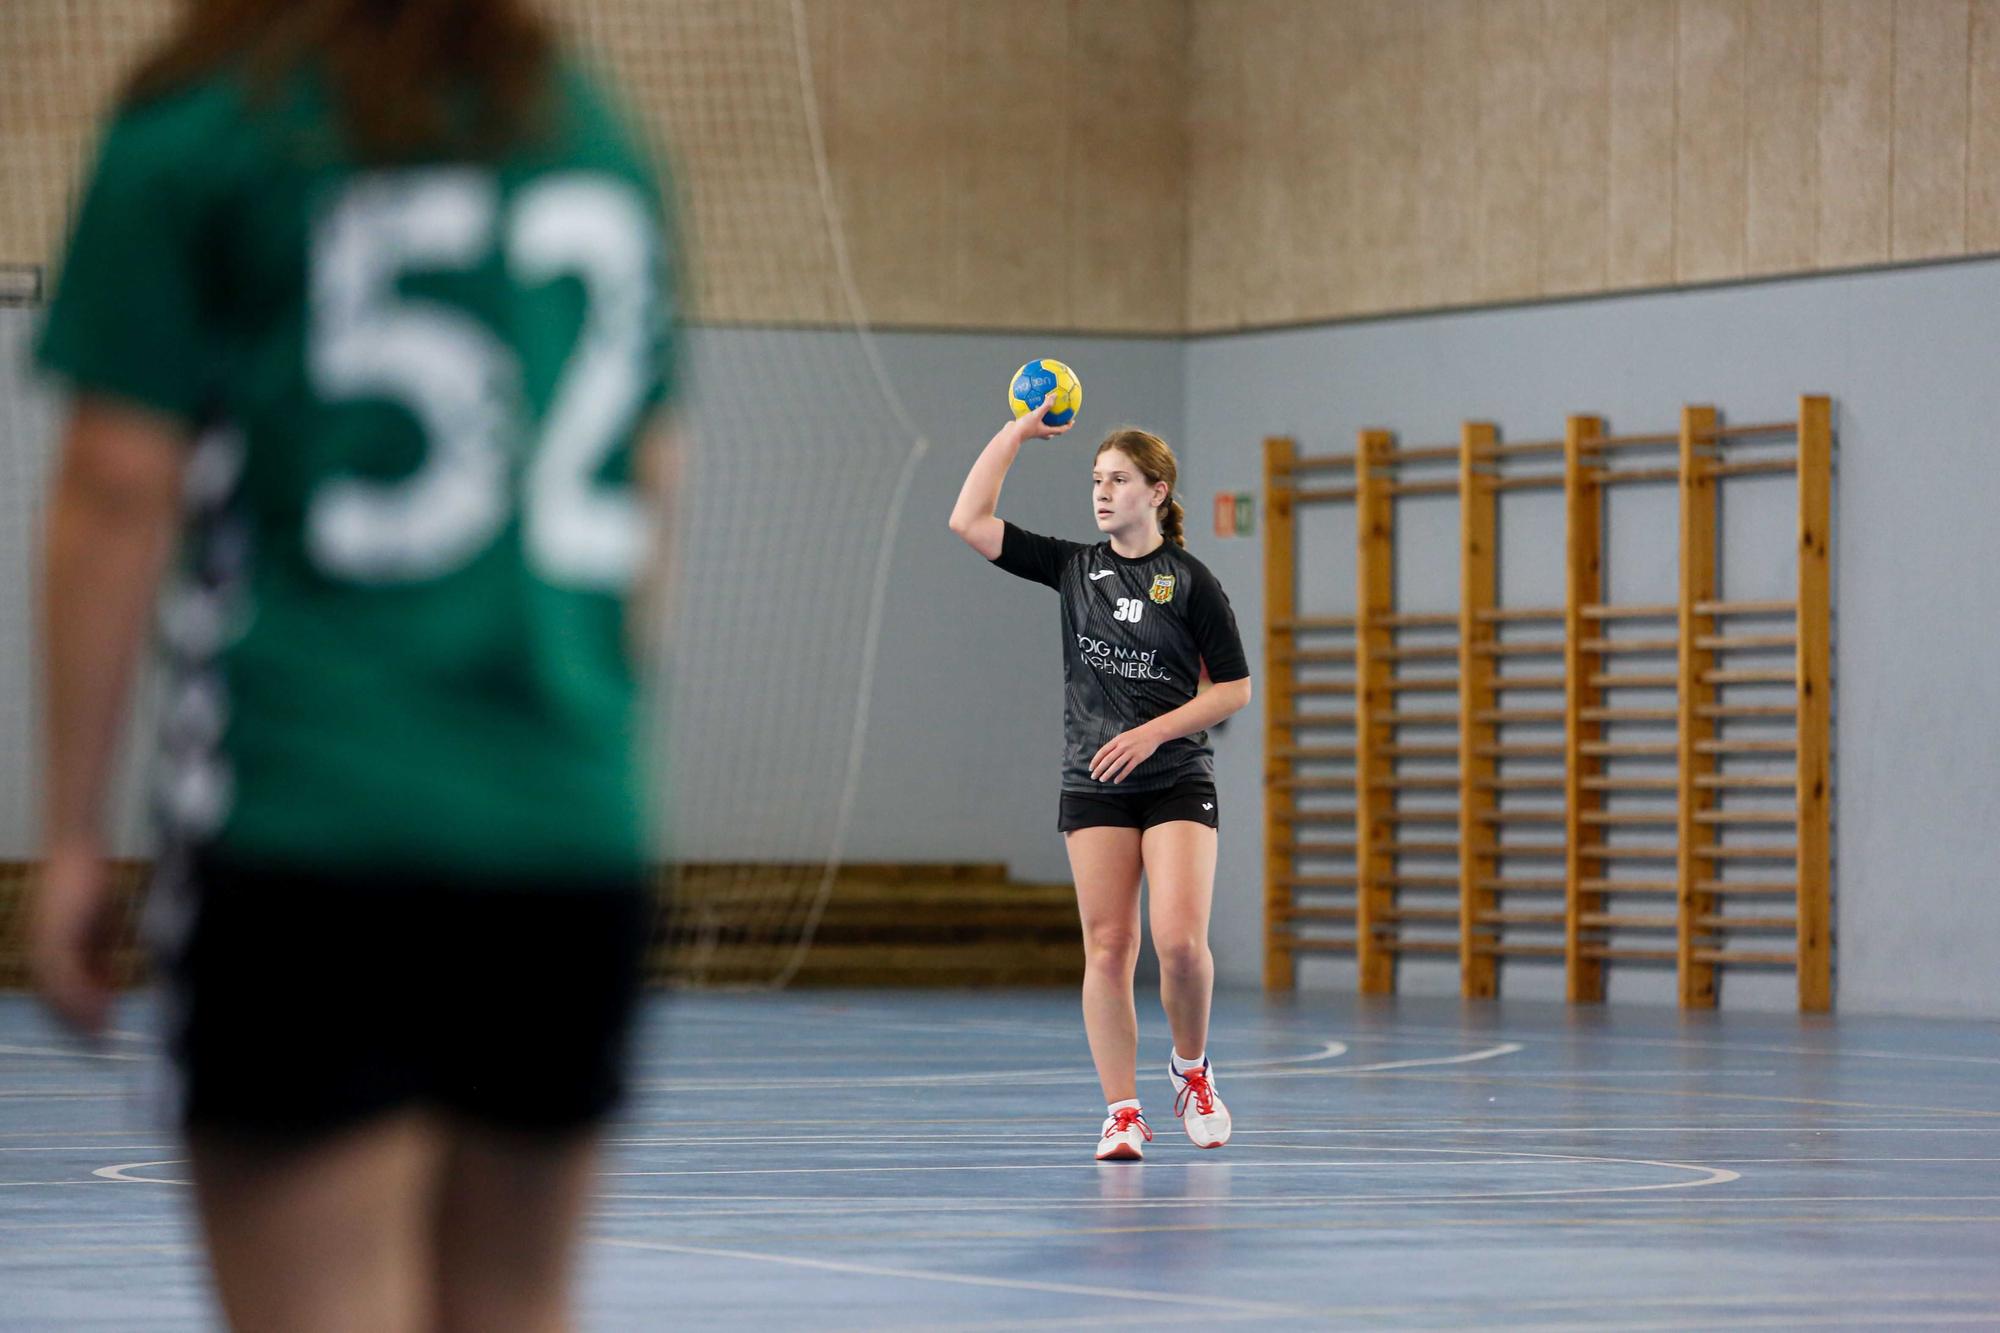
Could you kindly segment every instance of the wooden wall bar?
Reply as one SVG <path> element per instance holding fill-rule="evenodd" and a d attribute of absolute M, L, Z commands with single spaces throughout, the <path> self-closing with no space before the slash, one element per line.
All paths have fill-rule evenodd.
<path fill-rule="evenodd" d="M 1571 416 L 1561 441 L 1504 444 L 1493 423 L 1465 422 L 1456 445 L 1398 447 L 1389 431 L 1363 430 L 1355 455 L 1299 458 L 1289 440 L 1267 441 L 1267 912 L 1266 985 L 1290 988 L 1300 951 L 1355 953 L 1363 994 L 1393 994 L 1402 956 L 1455 955 L 1465 998 L 1497 997 L 1507 958 L 1561 960 L 1571 1002 L 1601 1002 L 1613 965 L 1672 966 L 1684 1008 L 1714 1007 L 1726 967 L 1795 968 L 1802 1011 L 1831 1005 L 1830 400 L 1805 397 L 1796 422 L 1725 425 L 1711 406 L 1685 408 L 1678 431 L 1614 436 L 1598 416 Z M 1797 601 L 1722 601 L 1719 503 L 1726 478 L 1792 476 L 1798 488 L 1800 558 Z M 1614 604 L 1605 579 L 1608 487 L 1674 487 L 1682 530 L 1674 602 Z M 1496 541 L 1504 493 L 1561 486 L 1565 496 L 1566 572 L 1562 607 L 1501 606 Z M 1460 606 L 1451 614 L 1398 611 L 1394 601 L 1398 498 L 1425 495 L 1459 501 Z M 1356 503 L 1356 615 L 1300 618 L 1294 505 Z M 1301 674 L 1345 660 L 1326 636 L 1354 633 L 1352 681 L 1301 680 Z M 1352 694 L 1353 714 L 1301 713 L 1300 698 Z M 1353 747 L 1301 744 L 1300 732 L 1353 727 Z M 1301 829 L 1352 822 L 1352 844 L 1307 839 Z M 1778 930 L 1797 936 L 1795 951 L 1742 943 Z M 1353 485 L 1301 484 L 1311 473 L 1351 469 Z M 1318 934 L 1313 923 L 1351 923 L 1353 937 Z M 1353 797 L 1351 810 L 1302 804 L 1302 800 Z M 1561 708 L 1512 701 L 1560 691 Z M 1794 900 L 1789 916 L 1756 906 L 1780 896 Z M 1455 694 L 1456 717 L 1420 702 Z M 1515 799 L 1560 792 L 1560 810 Z M 1455 745 L 1431 740 L 1439 723 L 1456 726 Z M 1449 811 L 1422 799 L 1448 790 L 1458 803 Z M 1561 725 L 1561 743 L 1521 732 Z M 1793 845 L 1759 830 L 1794 826 Z M 1433 464 L 1453 464 L 1450 478 L 1421 475 Z M 1794 773 L 1770 771 L 1782 755 L 1796 758 Z M 1352 876 L 1324 865 L 1351 854 Z M 1795 444 L 1795 457 L 1772 458 L 1772 445 Z M 1423 866 L 1456 855 L 1450 875 Z M 1788 881 L 1770 876 L 1778 862 L 1795 867 Z M 1351 905 L 1322 903 L 1352 889 Z M 1352 761 L 1351 777 L 1323 767 Z M 1769 804 L 1782 789 L 1794 805 Z M 1556 929 L 1560 944 L 1532 936 Z M 1778 686 L 1796 697 L 1771 703 Z"/>

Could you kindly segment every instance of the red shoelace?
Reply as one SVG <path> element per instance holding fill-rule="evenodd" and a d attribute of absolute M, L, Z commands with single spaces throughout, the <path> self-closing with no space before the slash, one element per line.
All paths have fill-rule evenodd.
<path fill-rule="evenodd" d="M 1128 1107 L 1116 1111 L 1112 1116 L 1112 1123 L 1104 1132 L 1105 1138 L 1128 1130 L 1136 1126 L 1147 1142 L 1153 1141 L 1153 1135 L 1140 1110 Z"/>
<path fill-rule="evenodd" d="M 1183 1085 L 1176 1099 L 1175 1112 L 1177 1116 L 1185 1116 L 1188 1101 L 1192 1099 L 1199 1113 L 1210 1116 L 1215 1110 L 1212 1088 L 1205 1067 L 1186 1071 L 1181 1074 Z"/>

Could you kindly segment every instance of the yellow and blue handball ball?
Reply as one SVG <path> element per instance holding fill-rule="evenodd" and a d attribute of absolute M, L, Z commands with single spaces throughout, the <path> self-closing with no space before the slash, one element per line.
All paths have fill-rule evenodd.
<path fill-rule="evenodd" d="M 1054 400 L 1044 420 L 1049 426 L 1065 426 L 1074 420 L 1081 407 L 1082 395 L 1080 380 L 1069 366 L 1050 357 L 1025 363 L 1014 375 L 1009 392 L 1009 404 L 1016 419 L 1030 415 L 1049 394 L 1054 393 Z"/>

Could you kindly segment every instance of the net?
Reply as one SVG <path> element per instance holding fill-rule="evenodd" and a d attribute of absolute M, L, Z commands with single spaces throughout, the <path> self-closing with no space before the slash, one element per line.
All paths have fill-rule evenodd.
<path fill-rule="evenodd" d="M 847 268 L 814 81 L 815 20 L 797 0 L 543 0 L 566 34 L 612 72 L 641 123 L 666 150 L 679 191 L 689 271 L 685 420 L 691 449 L 673 537 L 680 571 L 678 609 L 656 658 L 662 729 L 649 740 L 660 774 L 664 914 L 654 956 L 656 977 L 679 984 L 784 985 L 801 966 L 845 851 L 859 779 L 889 555 L 923 444 L 882 369 Z M 102 108 L 121 74 L 173 16 L 163 0 L 10 0 L 0 18 L 0 269 L 18 288 L 0 312 L 0 551 L 12 571 L 32 570 L 54 411 L 23 363 L 37 300 Z M 0 861 L 32 855 L 35 812 L 32 593 L 19 574 L 0 584 L 0 752 L 18 757 L 0 767 Z"/>

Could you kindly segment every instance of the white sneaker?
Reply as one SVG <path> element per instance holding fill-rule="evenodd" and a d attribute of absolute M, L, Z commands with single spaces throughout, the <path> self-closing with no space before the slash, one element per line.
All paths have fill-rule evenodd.
<path fill-rule="evenodd" d="M 1206 1057 L 1201 1067 L 1182 1072 L 1169 1065 L 1170 1078 L 1176 1091 L 1174 1110 L 1181 1117 L 1186 1134 L 1196 1146 L 1205 1149 L 1219 1148 L 1228 1142 L 1232 1131 L 1232 1121 L 1229 1111 L 1213 1087 L 1211 1067 Z"/>
<path fill-rule="evenodd" d="M 1141 1160 L 1143 1156 L 1142 1141 L 1152 1141 L 1153 1135 L 1139 1108 L 1125 1108 L 1105 1119 L 1100 1140 L 1096 1152 L 1096 1159 L 1100 1161 L 1125 1160 Z"/>

